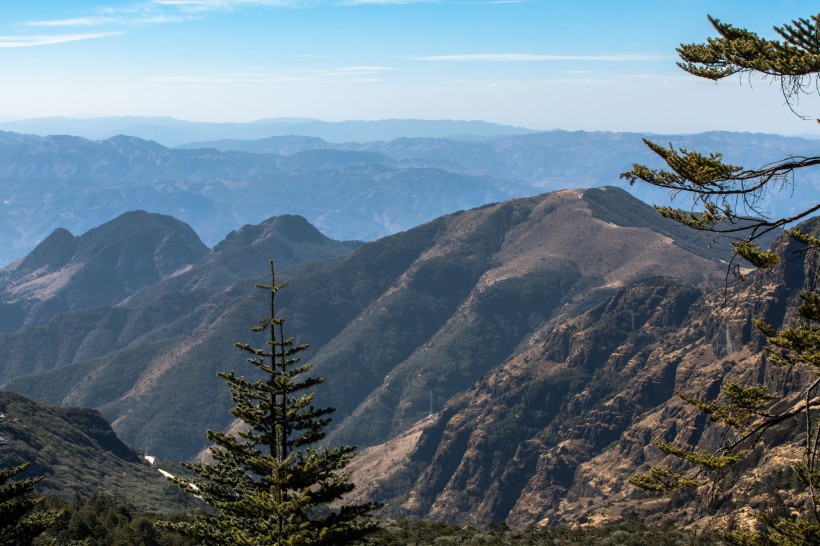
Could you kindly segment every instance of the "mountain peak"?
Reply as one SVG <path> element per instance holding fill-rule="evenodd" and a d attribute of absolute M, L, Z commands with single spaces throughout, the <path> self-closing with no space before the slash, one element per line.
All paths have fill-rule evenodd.
<path fill-rule="evenodd" d="M 56 230 L 18 264 L 6 270 L 7 274 L 0 278 L 0 293 L 7 302 L 20 302 L 29 312 L 28 322 L 43 322 L 55 314 L 67 310 L 117 304 L 135 291 L 168 277 L 198 261 L 210 252 L 188 225 L 172 217 L 139 210 L 125 213 L 112 220 L 77 237 L 62 228 Z"/>
<path fill-rule="evenodd" d="M 333 258 L 347 254 L 355 243 L 342 243 L 328 238 L 302 216 L 286 214 L 272 217 L 259 224 L 245 226 L 228 234 L 225 238 L 213 248 L 210 260 L 236 275 L 246 277 L 258 275 L 260 264 L 271 258 L 275 258 L 278 268 L 288 267 L 299 261 Z"/>
<path fill-rule="evenodd" d="M 249 224 L 229 233 L 224 239 L 213 248 L 214 253 L 226 252 L 230 249 L 252 246 L 264 245 L 270 238 L 282 238 L 297 242 L 303 242 L 315 244 L 320 244 L 330 240 L 311 224 L 303 216 L 286 214 L 272 217 L 259 224 L 251 225 Z"/>
<path fill-rule="evenodd" d="M 261 224 L 264 228 L 264 233 L 278 233 L 286 237 L 295 242 L 302 242 L 315 244 L 319 244 L 330 240 L 324 235 L 301 215 L 281 215 L 272 218 Z"/>
<path fill-rule="evenodd" d="M 27 256 L 13 268 L 15 276 L 21 277 L 43 268 L 48 271 L 54 271 L 65 265 L 71 258 L 77 246 L 79 239 L 64 228 L 57 228 L 45 239 Z"/>

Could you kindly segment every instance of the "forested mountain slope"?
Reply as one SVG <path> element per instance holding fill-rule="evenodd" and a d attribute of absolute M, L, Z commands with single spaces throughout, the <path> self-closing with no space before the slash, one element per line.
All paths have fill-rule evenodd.
<path fill-rule="evenodd" d="M 139 454 L 119 440 L 108 424 L 97 411 L 81 408 L 54 407 L 32 400 L 13 392 L 0 391 L 0 467 L 7 468 L 27 462 L 31 464 L 24 475 L 44 477 L 37 490 L 43 495 L 58 495 L 69 500 L 76 495 L 84 497 L 98 491 L 127 501 L 139 511 L 175 513 L 196 507 L 196 501 L 170 484 L 162 474 Z"/>
<path fill-rule="evenodd" d="M 292 281 L 279 299 L 290 333 L 313 348 L 308 356 L 328 382 L 317 392 L 320 403 L 338 408 L 329 442 L 380 443 L 405 430 L 429 412 L 430 400 L 437 409 L 509 358 L 526 350 L 536 332 L 550 323 L 571 318 L 638 279 L 666 273 L 695 282 L 719 280 L 724 274 L 713 249 L 690 232 L 659 218 L 652 209 L 617 188 L 564 191 L 496 204 L 440 218 L 409 231 L 359 246 L 328 241 L 300 218 L 277 219 L 237 231 L 188 270 L 138 291 L 116 306 L 66 312 L 47 324 L 0 335 L 0 352 L 7 356 L 0 372 L 0 382 L 48 402 L 97 407 L 126 441 L 170 459 L 189 458 L 206 446 L 203 429 L 229 427 L 227 391 L 215 372 L 234 369 L 242 374 L 244 358 L 233 349 L 234 341 L 252 341 L 248 330 L 264 312 L 264 303 L 252 285 L 264 280 L 267 258 L 281 256 L 281 276 Z M 287 248 L 311 262 L 286 259 Z M 33 355 L 27 347 L 40 347 Z"/>

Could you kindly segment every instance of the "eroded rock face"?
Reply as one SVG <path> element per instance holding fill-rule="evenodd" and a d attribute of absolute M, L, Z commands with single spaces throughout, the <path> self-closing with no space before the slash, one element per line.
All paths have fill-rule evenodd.
<path fill-rule="evenodd" d="M 776 393 L 795 394 L 802 383 L 799 374 L 767 366 L 762 350 L 764 340 L 751 323 L 753 318 L 761 318 L 777 327 L 792 320 L 812 264 L 805 264 L 794 243 L 782 238 L 774 248 L 785 258 L 779 267 L 753 273 L 723 289 L 705 292 L 682 281 L 659 277 L 632 284 L 581 316 L 550 323 L 534 336 L 527 349 L 504 363 L 447 406 L 423 432 L 415 451 L 407 459 L 406 467 L 418 469 L 410 494 L 389 500 L 393 512 L 478 525 L 504 521 L 515 528 L 552 522 L 602 521 L 637 511 L 647 518 L 708 525 L 742 506 L 750 510 L 796 503 L 784 491 L 764 484 L 760 477 L 784 472 L 801 455 L 795 443 L 752 453 L 750 462 L 759 461 L 759 467 L 743 466 L 735 488 L 705 501 L 702 494 L 660 500 L 637 491 L 626 480 L 633 473 L 665 461 L 662 453 L 650 445 L 654 436 L 705 450 L 716 445 L 718 434 L 698 413 L 674 395 L 678 391 L 709 399 L 716 396 L 723 381 L 734 378 L 745 384 L 765 381 Z"/>
<path fill-rule="evenodd" d="M 438 446 L 410 496 L 415 500 L 402 507 L 410 513 L 480 525 L 496 520 L 525 525 L 546 518 L 545 508 L 558 505 L 573 484 L 577 467 L 615 442 L 637 416 L 673 395 L 675 363 L 656 364 L 646 347 L 647 339 L 663 339 L 679 329 L 688 309 L 700 294 L 697 289 L 680 281 L 655 278 L 637 283 L 579 317 L 546 330 L 530 347 L 481 380 L 467 396 L 466 407 L 448 418 L 439 429 L 428 429 L 428 435 L 439 434 Z M 438 470 L 453 468 L 452 473 Z"/>

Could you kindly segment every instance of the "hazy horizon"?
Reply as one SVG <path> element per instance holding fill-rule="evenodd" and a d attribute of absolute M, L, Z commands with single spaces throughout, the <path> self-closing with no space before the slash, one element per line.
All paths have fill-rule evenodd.
<path fill-rule="evenodd" d="M 400 119 L 478 120 L 533 129 L 597 130 L 661 133 L 694 133 L 712 130 L 744 131 L 796 135 L 814 132 L 816 124 L 800 120 L 785 107 L 778 85 L 734 78 L 716 84 L 689 76 L 676 67 L 675 47 L 715 36 L 706 14 L 771 37 L 771 26 L 813 14 L 817 6 L 802 0 L 775 0 L 763 3 L 700 0 L 638 1 L 625 4 L 594 0 L 582 3 L 541 0 L 137 0 L 123 3 L 97 0 L 25 2 L 12 0 L 1 5 L 0 70 L 8 83 L 0 92 L 0 120 L 51 117 L 163 117 L 202 122 L 245 122 L 275 118 L 308 118 L 330 121 Z"/>

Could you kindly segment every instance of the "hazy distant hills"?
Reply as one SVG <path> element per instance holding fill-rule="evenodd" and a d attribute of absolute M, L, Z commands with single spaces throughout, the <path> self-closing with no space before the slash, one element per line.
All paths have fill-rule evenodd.
<path fill-rule="evenodd" d="M 526 346 L 534 331 L 558 317 L 570 317 L 638 278 L 665 273 L 697 281 L 722 278 L 723 268 L 714 258 L 714 251 L 688 231 L 662 220 L 648 207 L 617 188 L 563 191 L 494 205 L 446 216 L 405 232 L 359 246 L 329 241 L 301 218 L 278 218 L 238 231 L 187 270 L 143 288 L 116 306 L 64 312 L 48 323 L 0 335 L 0 354 L 7 354 L 0 378 L 6 386 L 50 402 L 99 408 L 125 440 L 169 459 L 189 457 L 205 446 L 204 429 L 229 426 L 227 391 L 215 373 L 227 369 L 242 370 L 244 359 L 232 346 L 234 341 L 253 341 L 248 331 L 266 307 L 253 283 L 264 281 L 267 258 L 277 257 L 290 286 L 281 293 L 280 307 L 287 316 L 289 332 L 312 345 L 311 360 L 329 380 L 319 400 L 338 409 L 331 439 L 367 445 L 384 442 L 428 413 L 431 391 L 436 409 Z"/>
<path fill-rule="evenodd" d="M 376 129 L 394 125 L 407 131 L 402 138 L 341 143 L 313 136 L 281 135 L 264 128 L 265 138 L 250 140 L 225 139 L 206 141 L 173 149 L 132 136 L 115 136 L 101 141 L 69 136 L 37 136 L 0 132 L 0 265 L 19 259 L 59 226 L 79 234 L 127 211 L 138 208 L 171 215 L 191 225 L 207 245 L 213 245 L 234 229 L 280 214 L 301 214 L 328 236 L 341 240 L 371 240 L 413 227 L 442 215 L 486 204 L 569 187 L 618 185 L 647 202 L 663 202 L 668 196 L 645 186 L 626 187 L 617 177 L 635 161 L 655 163 L 638 134 L 569 132 L 523 133 L 477 123 L 395 121 L 391 122 L 351 122 L 366 138 L 383 138 Z M 722 150 L 731 162 L 758 166 L 792 154 L 814 155 L 818 141 L 769 135 L 726 133 L 707 133 L 688 136 L 657 136 L 655 140 L 704 151 Z M 757 203 L 760 211 L 781 215 L 791 213 L 792 203 L 811 200 L 820 189 L 820 176 L 801 173 L 793 189 L 770 202 Z M 279 122 L 273 125 L 308 134 L 309 122 Z M 460 129 L 474 131 L 471 135 L 446 138 L 437 135 Z"/>
<path fill-rule="evenodd" d="M 325 150 L 310 150 L 291 156 L 218 151 L 211 149 L 175 150 L 133 137 L 115 137 L 100 142 L 74 137 L 39 137 L 0 132 L 0 263 L 6 264 L 22 256 L 55 229 L 62 226 L 72 232 L 83 232 L 135 207 L 171 215 L 191 225 L 207 244 L 214 244 L 233 229 L 279 214 L 301 214 L 336 239 L 372 239 L 414 226 L 443 214 L 526 193 L 523 188 L 485 176 L 476 176 L 427 167 L 404 166 L 382 155 L 368 152 Z"/>
<path fill-rule="evenodd" d="M 39 135 L 73 135 L 95 140 L 101 140 L 124 134 L 155 141 L 170 147 L 192 142 L 225 138 L 247 140 L 276 136 L 299 135 L 321 138 L 333 142 L 366 142 L 380 140 L 391 140 L 402 137 L 439 137 L 475 139 L 533 132 L 529 129 L 476 121 L 396 119 L 392 120 L 328 122 L 314 119 L 280 118 L 243 123 L 224 123 L 194 122 L 161 117 L 115 117 L 81 118 L 52 117 L 0 122 L 0 129 L 9 131 Z"/>

